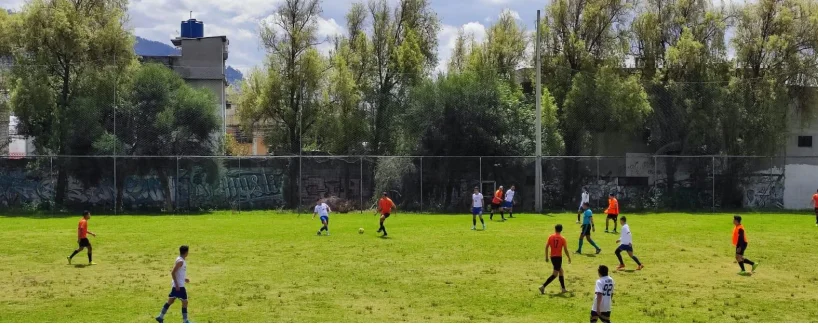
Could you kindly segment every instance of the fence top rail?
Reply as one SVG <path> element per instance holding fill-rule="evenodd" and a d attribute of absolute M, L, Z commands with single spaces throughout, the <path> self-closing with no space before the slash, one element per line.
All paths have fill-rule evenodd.
<path fill-rule="evenodd" d="M 205 156 L 187 155 L 165 156 L 123 155 L 27 155 L 23 156 L 17 155 L 0 155 L 0 159 L 16 159 L 20 160 L 24 159 L 41 158 L 99 158 L 122 159 L 253 159 L 257 160 L 264 159 L 283 159 L 308 158 L 331 159 L 354 158 L 362 159 L 373 158 L 396 158 L 419 159 L 427 158 L 434 159 L 452 158 L 473 159 L 536 159 L 538 156 L 418 156 L 408 155 L 404 156 L 394 155 L 293 155 L 261 156 Z M 640 157 L 655 158 L 697 158 L 701 159 L 706 158 L 725 159 L 734 158 L 745 159 L 749 158 L 770 159 L 818 159 L 818 156 L 749 156 L 727 155 L 702 155 L 698 156 L 688 155 L 644 155 Z M 627 156 L 541 156 L 542 159 L 625 159 L 630 158 Z"/>

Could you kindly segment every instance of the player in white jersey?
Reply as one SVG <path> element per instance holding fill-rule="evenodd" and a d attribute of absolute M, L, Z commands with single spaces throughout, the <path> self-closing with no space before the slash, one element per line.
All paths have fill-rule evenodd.
<path fill-rule="evenodd" d="M 483 217 L 482 212 L 484 205 L 484 199 L 483 194 L 479 192 L 479 187 L 475 187 L 474 192 L 472 196 L 472 205 L 473 225 L 472 230 L 476 230 L 476 225 L 477 217 L 479 216 L 484 231 L 486 227 Z"/>
<path fill-rule="evenodd" d="M 641 263 L 639 259 L 633 254 L 633 245 L 632 236 L 626 217 L 623 215 L 620 219 L 620 224 L 622 225 L 620 239 L 616 241 L 619 245 L 618 249 L 615 252 L 620 264 L 617 268 L 617 270 L 625 270 L 625 265 L 621 253 L 622 251 L 626 251 L 632 259 L 636 262 L 637 266 L 637 270 L 641 270 L 645 267 Z"/>
<path fill-rule="evenodd" d="M 583 187 L 583 191 L 581 195 L 581 201 L 579 205 L 576 224 L 580 224 L 580 217 L 581 215 L 584 211 L 583 207 L 582 207 L 584 203 L 589 203 L 590 201 L 590 195 L 586 187 Z"/>
<path fill-rule="evenodd" d="M 322 227 L 317 233 L 318 236 L 322 235 L 322 231 L 326 231 L 326 235 L 329 236 L 328 224 L 329 222 L 329 213 L 331 213 L 330 207 L 325 203 L 323 203 L 321 198 L 318 198 L 317 203 L 314 209 L 314 213 L 312 217 L 314 219 L 318 215 L 322 223 Z"/>
<path fill-rule="evenodd" d="M 600 277 L 596 282 L 595 289 L 595 297 L 593 303 L 590 322 L 595 324 L 599 319 L 604 323 L 610 323 L 612 303 L 612 298 L 614 291 L 614 282 L 612 278 L 608 276 L 609 272 L 608 266 L 600 265 L 598 269 L 598 273 Z"/>
<path fill-rule="evenodd" d="M 180 255 L 176 259 L 173 270 L 171 271 L 172 281 L 172 288 L 168 300 L 163 307 L 159 316 L 154 319 L 160 323 L 164 323 L 164 317 L 171 305 L 178 299 L 182 301 L 182 314 L 184 323 L 189 323 L 188 314 L 188 296 L 186 291 L 185 284 L 191 282 L 186 277 L 186 257 L 188 256 L 189 246 L 184 245 L 179 248 Z"/>
<path fill-rule="evenodd" d="M 513 184 L 508 191 L 507 189 L 505 194 L 505 198 L 502 209 L 507 212 L 509 213 L 509 218 L 514 218 L 513 215 L 513 203 L 514 197 L 516 193 L 516 188 Z"/>

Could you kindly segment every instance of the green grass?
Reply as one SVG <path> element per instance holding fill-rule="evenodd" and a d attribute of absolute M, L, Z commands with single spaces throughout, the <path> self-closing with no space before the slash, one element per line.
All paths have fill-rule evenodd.
<path fill-rule="evenodd" d="M 550 273 L 550 265 L 543 260 L 543 244 L 556 223 L 564 223 L 570 251 L 576 250 L 578 229 L 572 214 L 548 215 L 519 214 L 507 223 L 488 222 L 488 231 L 470 231 L 471 216 L 395 214 L 387 223 L 389 239 L 376 237 L 377 219 L 370 214 L 334 214 L 331 220 L 332 237 L 316 237 L 319 222 L 307 216 L 258 212 L 237 214 L 221 213 L 193 216 L 94 216 L 88 225 L 99 236 L 92 239 L 97 266 L 67 265 L 65 258 L 74 249 L 77 218 L 1 218 L 0 239 L 0 322 L 152 322 L 170 290 L 169 272 L 181 244 L 191 245 L 188 267 L 191 320 L 195 322 L 588 322 L 597 265 L 616 266 L 615 235 L 605 233 L 601 225 L 593 235 L 604 251 L 598 256 L 574 256 L 572 265 L 566 265 L 566 282 L 571 295 L 557 296 L 558 281 L 541 296 L 537 289 Z M 738 276 L 730 240 L 732 229 L 730 214 L 651 214 L 629 216 L 637 254 L 647 267 L 644 271 L 612 273 L 616 284 L 613 312 L 614 322 L 808 322 L 818 320 L 818 273 L 814 273 L 816 231 L 813 217 L 807 215 L 744 214 L 750 244 L 746 256 L 764 263 L 752 277 Z M 168 322 L 180 321 L 180 306 L 177 302 L 167 316 Z M 74 263 L 86 263 L 85 254 L 79 254 Z M 367 228 L 364 236 L 357 233 L 359 227 Z"/>

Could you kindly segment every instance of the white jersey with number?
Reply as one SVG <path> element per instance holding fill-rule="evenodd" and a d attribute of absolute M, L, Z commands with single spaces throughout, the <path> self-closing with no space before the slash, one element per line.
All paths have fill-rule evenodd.
<path fill-rule="evenodd" d="M 482 208 L 483 204 L 483 197 L 482 193 L 472 194 L 473 206 L 475 208 Z"/>
<path fill-rule="evenodd" d="M 329 217 L 329 211 L 330 211 L 329 207 L 326 203 L 322 203 L 315 206 L 314 212 L 320 216 L 321 217 Z"/>
<path fill-rule="evenodd" d="M 632 235 L 628 224 L 624 224 L 621 229 L 620 240 L 620 244 L 625 245 L 631 245 L 632 243 Z"/>
<path fill-rule="evenodd" d="M 595 292 L 594 299 L 593 300 L 592 311 L 605 312 L 610 312 L 612 305 L 612 299 L 614 288 L 614 282 L 612 278 L 608 276 L 605 276 L 596 281 Z M 597 297 L 598 293 L 602 295 L 601 306 L 597 308 Z"/>
<path fill-rule="evenodd" d="M 182 262 L 182 263 L 181 267 L 177 270 L 175 274 L 176 282 L 179 282 L 175 284 L 172 278 L 172 286 L 185 287 L 186 271 L 186 262 L 184 258 L 180 256 L 176 259 L 174 266 L 180 262 Z"/>
<path fill-rule="evenodd" d="M 508 190 L 505 195 L 505 201 L 508 202 L 513 202 L 514 194 L 515 196 L 515 191 L 513 190 Z"/>
<path fill-rule="evenodd" d="M 581 196 L 581 200 L 580 205 L 581 206 L 585 203 L 590 202 L 590 196 L 588 192 L 583 192 Z"/>

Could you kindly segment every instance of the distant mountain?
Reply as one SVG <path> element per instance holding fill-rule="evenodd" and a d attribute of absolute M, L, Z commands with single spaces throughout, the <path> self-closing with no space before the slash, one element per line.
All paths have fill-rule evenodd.
<path fill-rule="evenodd" d="M 180 50 L 173 46 L 165 43 L 150 40 L 139 37 L 136 37 L 136 42 L 134 46 L 134 49 L 137 55 L 144 56 L 162 56 L 181 55 Z M 227 82 L 232 85 L 237 83 L 243 80 L 243 74 L 239 71 L 228 65 L 225 72 Z"/>
<path fill-rule="evenodd" d="M 173 46 L 165 43 L 150 40 L 139 37 L 136 37 L 136 42 L 134 46 L 134 49 L 137 55 L 144 56 L 160 56 L 181 55 L 180 50 Z"/>

